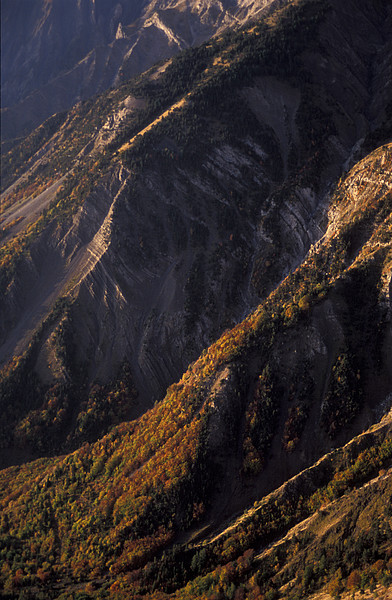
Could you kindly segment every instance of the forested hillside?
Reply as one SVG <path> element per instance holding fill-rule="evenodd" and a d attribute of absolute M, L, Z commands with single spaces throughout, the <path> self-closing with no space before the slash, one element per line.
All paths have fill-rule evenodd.
<path fill-rule="evenodd" d="M 168 391 L 164 400 L 136 421 L 120 425 L 95 444 L 86 444 L 69 456 L 43 460 L 2 471 L 3 584 L 11 598 L 22 592 L 33 597 L 70 597 L 71 590 L 80 597 L 189 598 L 279 597 L 296 598 L 327 583 L 329 591 L 390 584 L 390 466 L 392 449 L 390 416 L 340 449 L 338 442 L 362 426 L 372 413 L 376 422 L 375 387 L 386 392 L 391 389 L 390 353 L 391 203 L 391 171 L 392 147 L 383 146 L 353 168 L 334 193 L 327 233 L 301 266 L 291 275 L 244 321 L 226 333 L 204 353 Z M 254 502 L 253 507 L 228 528 L 218 532 L 221 521 Z M 305 456 L 308 468 L 286 483 L 286 479 L 297 471 Z M 337 343 L 329 356 L 332 326 Z M 329 445 L 336 448 L 312 465 Z M 351 532 L 353 544 L 348 545 L 344 531 Z M 320 362 L 325 383 L 320 390 Z"/>
<path fill-rule="evenodd" d="M 3 160 L 3 242 L 1 250 L 0 359 L 9 362 L 2 375 L 3 424 L 1 438 L 8 458 L 28 447 L 28 456 L 74 448 L 84 440 L 93 441 L 122 419 L 136 417 L 162 398 L 168 385 L 176 381 L 202 350 L 251 311 L 303 258 L 325 229 L 324 214 L 330 200 L 331 188 L 342 172 L 342 166 L 379 145 L 390 136 L 389 13 L 382 5 L 361 4 L 352 21 L 350 41 L 339 42 L 346 28 L 345 9 L 320 0 L 290 6 L 239 32 L 231 33 L 185 53 L 165 65 L 64 115 L 55 116 Z M 117 386 L 118 403 L 107 392 L 106 385 Z M 361 65 L 353 76 L 350 52 Z M 370 32 L 365 41 L 361 33 L 364 26 Z M 374 81 L 368 90 L 369 72 Z"/>
<path fill-rule="evenodd" d="M 391 5 L 374 1 L 298 0 L 264 14 L 262 19 L 188 50 L 112 90 L 49 119 L 4 157 L 2 168 L 0 275 L 0 448 L 0 575 L 3 598 L 160 600 L 169 599 L 264 600 L 285 599 L 387 596 L 392 585 L 391 477 L 392 317 L 392 150 Z"/>

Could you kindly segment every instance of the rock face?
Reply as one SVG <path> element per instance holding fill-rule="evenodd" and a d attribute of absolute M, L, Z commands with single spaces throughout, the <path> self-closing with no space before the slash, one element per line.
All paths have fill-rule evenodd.
<path fill-rule="evenodd" d="M 158 61 L 172 56 L 181 50 L 201 43 L 215 34 L 244 23 L 259 14 L 272 0 L 259 0 L 250 3 L 243 0 L 226 0 L 218 3 L 208 0 L 199 2 L 180 0 L 102 0 L 39 1 L 32 3 L 21 0 L 5 0 L 2 4 L 2 39 L 1 43 L 2 63 L 2 140 L 9 140 L 26 134 L 53 114 L 68 109 L 74 104 L 146 70 Z"/>

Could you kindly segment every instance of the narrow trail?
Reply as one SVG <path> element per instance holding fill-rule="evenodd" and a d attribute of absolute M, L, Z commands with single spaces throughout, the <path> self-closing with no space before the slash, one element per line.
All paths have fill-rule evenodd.
<path fill-rule="evenodd" d="M 180 108 L 185 105 L 187 101 L 186 97 L 184 97 L 169 108 L 147 126 L 130 139 L 130 140 L 120 147 L 116 154 L 122 153 L 129 149 L 138 136 L 143 136 L 155 126 L 166 118 L 176 110 Z"/>

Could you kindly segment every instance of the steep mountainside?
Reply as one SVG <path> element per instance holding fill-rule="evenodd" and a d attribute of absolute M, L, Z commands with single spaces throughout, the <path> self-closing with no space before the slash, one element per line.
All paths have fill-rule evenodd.
<path fill-rule="evenodd" d="M 199 44 L 217 33 L 244 23 L 261 12 L 272 0 L 225 0 L 218 2 L 210 0 L 193 1 L 181 0 L 43 0 L 28 2 L 24 0 L 3 0 L 1 4 L 2 28 L 1 45 L 2 75 L 2 137 L 5 147 L 15 138 L 25 135 L 53 114 L 68 109 L 77 102 L 85 99 L 145 70 L 158 61 L 174 55 L 180 50 Z"/>
<path fill-rule="evenodd" d="M 391 547 L 391 412 L 377 422 L 390 407 L 392 398 L 391 355 L 392 193 L 392 145 L 386 145 L 369 154 L 342 179 L 332 196 L 326 233 L 300 266 L 282 282 L 248 318 L 218 338 L 168 391 L 165 398 L 138 420 L 120 425 L 94 444 L 86 444 L 71 454 L 1 471 L 2 582 L 6 598 L 107 598 L 162 599 L 303 598 L 323 588 L 330 599 L 341 592 L 379 588 L 380 593 L 392 583 Z M 345 441 L 372 422 L 377 423 L 344 445 Z"/>
<path fill-rule="evenodd" d="M 189 49 L 109 91 L 48 119 L 3 157 L 0 235 L 0 596 L 8 600 L 273 600 L 390 598 L 392 574 L 392 5 L 378 0 L 299 0 L 274 6 L 258 20 Z M 112 23 L 119 37 L 133 35 L 127 26 L 153 8 L 166 27 L 181 4 L 133 4 L 135 12 Z M 108 19 L 96 20 L 95 38 L 87 39 L 78 64 L 101 35 L 109 46 Z M 60 4 L 45 2 L 44 31 Z M 95 0 L 95 14 L 111 15 L 111 4 Z M 89 13 L 94 4 L 81 1 L 68 6 Z M 232 16 L 240 6 L 233 2 L 220 8 Z M 241 6 L 252 12 L 258 6 L 248 1 Z M 191 4 L 211 11 L 216 4 Z"/>
<path fill-rule="evenodd" d="M 4 368 L 0 385 L 3 417 L 1 438 L 7 459 L 13 461 L 18 446 L 42 453 L 95 440 L 115 422 L 139 415 L 164 395 L 166 389 L 202 351 L 226 329 L 241 321 L 304 257 L 323 232 L 332 184 L 355 159 L 391 137 L 391 9 L 379 2 L 342 4 L 317 1 L 297 2 L 244 29 L 210 41 L 131 82 L 48 121 L 4 158 L 2 208 L 3 244 L 1 249 L 0 360 L 14 359 Z M 327 346 L 334 350 L 346 340 L 338 323 Z M 115 379 L 121 402 L 106 393 Z"/>

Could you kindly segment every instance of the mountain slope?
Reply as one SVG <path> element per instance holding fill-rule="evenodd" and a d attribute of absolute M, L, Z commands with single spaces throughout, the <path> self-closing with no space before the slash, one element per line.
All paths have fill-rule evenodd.
<path fill-rule="evenodd" d="M 52 114 L 60 112 L 145 70 L 158 61 L 172 56 L 185 48 L 199 44 L 215 34 L 244 23 L 257 15 L 271 2 L 260 0 L 254 2 L 227 0 L 218 3 L 205 0 L 198 2 L 185 2 L 181 0 L 121 0 L 115 3 L 110 0 L 88 0 L 81 2 L 74 0 L 65 3 L 60 0 L 32 2 L 3 0 L 1 8 L 2 18 L 2 139 L 8 141 L 27 134 Z"/>
<path fill-rule="evenodd" d="M 187 51 L 131 81 L 48 120 L 4 157 L 0 261 L 0 354 L 1 461 L 0 482 L 0 593 L 4 598 L 154 600 L 180 599 L 257 600 L 317 598 L 388 596 L 392 584 L 391 545 L 392 269 L 391 6 L 377 1 L 298 0 L 245 27 Z"/>
<path fill-rule="evenodd" d="M 111 424 L 124 418 L 123 404 L 105 425 L 102 416 L 84 428 L 80 422 L 91 407 L 101 403 L 90 386 L 95 382 L 102 388 L 117 374 L 124 360 L 129 363 L 125 385 L 133 402 L 124 401 L 128 417 L 138 416 L 164 393 L 206 346 L 247 314 L 297 265 L 323 233 L 323 214 L 331 196 L 329 188 L 341 173 L 342 164 L 388 138 L 390 129 L 390 80 L 386 77 L 390 68 L 390 8 L 377 3 L 356 5 L 347 38 L 346 6 L 318 1 L 300 2 L 268 16 L 252 26 L 207 43 L 121 87 L 49 120 L 3 160 L 5 191 L 2 197 L 3 241 L 1 252 L 1 361 L 20 355 L 2 374 L 3 406 L 8 407 L 2 435 L 4 447 L 34 443 L 38 452 L 56 451 L 67 440 L 70 448 L 86 438 L 93 442 Z"/>
<path fill-rule="evenodd" d="M 195 598 L 213 594 L 219 598 L 254 597 L 298 598 L 328 583 L 330 594 L 345 587 L 390 584 L 390 507 L 391 415 L 339 448 L 390 408 L 392 385 L 390 363 L 392 338 L 391 323 L 392 145 L 382 146 L 354 166 L 334 191 L 325 235 L 296 271 L 289 275 L 248 318 L 211 345 L 156 406 L 136 421 L 122 424 L 94 444 L 87 444 L 72 454 L 2 471 L 3 586 L 10 598 L 31 593 L 33 597 L 58 598 L 62 594 L 83 593 L 88 597 Z M 224 519 L 248 507 L 247 512 L 228 528 Z M 352 548 L 342 542 L 349 532 Z"/>

